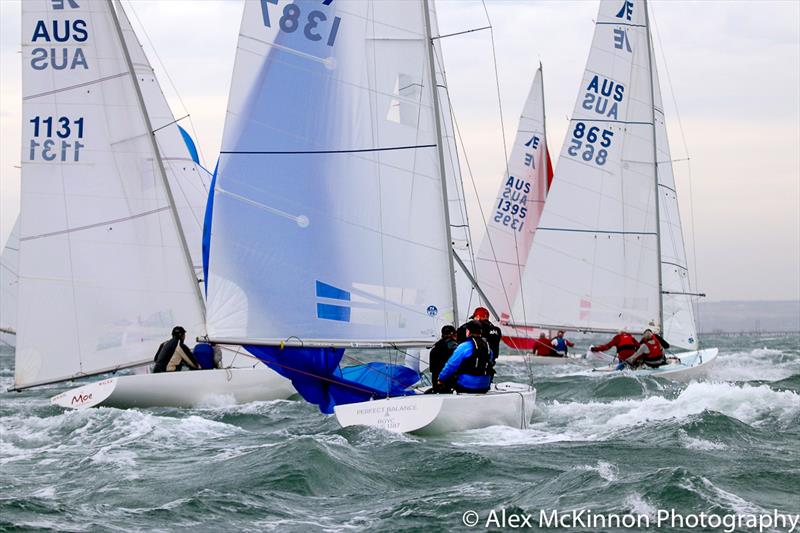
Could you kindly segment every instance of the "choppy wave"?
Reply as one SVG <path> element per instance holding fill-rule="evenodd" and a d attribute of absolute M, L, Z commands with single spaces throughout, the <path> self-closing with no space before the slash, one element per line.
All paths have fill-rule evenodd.
<path fill-rule="evenodd" d="M 498 509 L 526 512 L 588 508 L 598 512 L 632 512 L 654 516 L 658 509 L 674 507 L 686 512 L 760 512 L 773 509 L 798 513 L 796 494 L 800 492 L 800 338 L 777 339 L 765 348 L 762 339 L 719 339 L 721 353 L 709 381 L 686 384 L 625 376 L 603 379 L 565 375 L 581 368 L 536 367 L 533 381 L 538 390 L 537 411 L 528 430 L 495 427 L 432 438 L 398 435 L 371 428 L 342 428 L 311 406 L 298 401 L 257 402 L 241 405 L 219 402 L 188 410 L 175 409 L 63 411 L 48 404 L 56 388 L 0 396 L 0 529 L 117 530 L 191 530 L 294 531 L 460 529 L 463 511 Z M 501 364 L 499 380 L 527 380 L 525 364 Z M 0 383 L 11 383 L 11 357 L 0 353 Z"/>

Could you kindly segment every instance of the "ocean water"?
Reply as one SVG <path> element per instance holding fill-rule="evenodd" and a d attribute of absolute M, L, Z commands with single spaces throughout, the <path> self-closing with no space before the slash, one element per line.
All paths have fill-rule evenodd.
<path fill-rule="evenodd" d="M 673 508 L 679 513 L 739 514 L 800 513 L 800 336 L 772 337 L 703 338 L 706 346 L 719 346 L 721 353 L 708 381 L 687 384 L 631 377 L 569 376 L 581 366 L 536 367 L 533 381 L 539 393 L 535 417 L 529 430 L 495 427 L 432 438 L 397 435 L 370 428 L 344 428 L 301 401 L 279 401 L 190 409 L 123 410 L 107 408 L 67 412 L 49 405 L 48 399 L 59 387 L 16 393 L 4 392 L 13 383 L 13 352 L 0 352 L 0 530 L 119 531 L 361 531 L 467 530 L 461 519 L 471 509 L 481 516 L 480 531 L 491 511 L 538 516 L 539 510 L 585 510 L 598 515 L 627 514 L 656 518 L 660 510 Z M 499 364 L 498 380 L 528 380 L 525 364 Z M 699 531 L 700 527 L 657 527 L 652 524 L 639 530 Z M 573 530 L 614 531 L 615 527 L 582 527 L 579 521 Z"/>

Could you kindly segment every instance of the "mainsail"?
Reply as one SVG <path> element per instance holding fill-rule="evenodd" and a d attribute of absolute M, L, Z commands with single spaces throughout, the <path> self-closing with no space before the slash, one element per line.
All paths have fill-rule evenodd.
<path fill-rule="evenodd" d="M 545 202 L 553 173 L 546 141 L 543 77 L 541 65 L 536 73 L 523 109 L 507 166 L 500 183 L 499 191 L 486 220 L 486 233 L 481 243 L 476 259 L 478 280 L 484 293 L 498 314 L 501 321 L 521 324 L 526 321 L 526 314 L 522 308 L 512 317 L 512 307 L 524 288 L 521 283 L 528 264 L 528 255 Z"/>
<path fill-rule="evenodd" d="M 175 324 L 181 323 L 192 335 L 204 332 L 202 302 L 176 213 L 187 210 L 171 199 L 173 184 L 185 181 L 174 166 L 161 160 L 169 153 L 189 166 L 186 147 L 160 92 L 123 11 L 105 0 L 35 0 L 22 3 L 23 133 L 18 325 L 15 388 L 23 388 L 150 362 L 157 345 Z M 152 137 L 157 127 L 156 141 L 168 151 L 159 155 Z M 157 111 L 151 117 L 146 114 L 150 107 Z"/>
<path fill-rule="evenodd" d="M 664 326 L 664 337 L 675 346 L 690 347 L 695 343 L 694 324 L 689 298 L 686 262 L 657 75 L 648 24 L 647 5 L 644 0 L 604 0 L 600 6 L 593 41 L 578 97 L 553 182 L 527 264 L 536 266 L 525 270 L 523 296 L 514 307 L 514 316 L 521 314 L 523 304 L 530 324 L 596 331 L 641 330 L 651 325 Z"/>
<path fill-rule="evenodd" d="M 301 0 L 293 2 L 247 1 L 244 9 L 219 164 L 213 190 L 213 215 L 206 227 L 208 328 L 211 339 L 245 345 L 278 371 L 290 377 L 303 396 L 330 413 L 333 403 L 356 400 L 336 396 L 344 391 L 368 394 L 381 389 L 340 372 L 341 347 L 423 345 L 437 338 L 440 327 L 454 318 L 451 253 L 439 154 L 426 1 L 338 1 Z M 386 395 L 400 393 L 408 383 L 406 369 L 383 368 Z M 283 344 L 304 347 L 294 350 L 264 347 Z"/>
<path fill-rule="evenodd" d="M 18 261 L 19 239 L 19 220 L 17 218 L 0 257 L 0 346 L 9 346 L 14 347 L 16 343 L 16 322 L 18 287 Z"/>

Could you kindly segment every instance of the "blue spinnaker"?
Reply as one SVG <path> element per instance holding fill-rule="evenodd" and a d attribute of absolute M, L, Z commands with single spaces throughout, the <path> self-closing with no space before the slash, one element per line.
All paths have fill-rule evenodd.
<path fill-rule="evenodd" d="M 261 346 L 247 345 L 246 349 L 278 373 L 291 380 L 294 387 L 305 400 L 319 406 L 321 413 L 332 414 L 335 405 L 361 402 L 376 398 L 414 394 L 407 388 L 419 380 L 418 373 L 406 367 L 384 363 L 371 363 L 340 369 L 339 364 L 344 354 L 344 349 Z"/>

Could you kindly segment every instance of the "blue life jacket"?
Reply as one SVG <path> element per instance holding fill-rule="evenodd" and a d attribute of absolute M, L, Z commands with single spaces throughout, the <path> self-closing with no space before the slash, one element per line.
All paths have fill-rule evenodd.
<path fill-rule="evenodd" d="M 568 346 L 565 338 L 559 338 L 557 337 L 552 340 L 557 344 L 555 344 L 554 349 L 558 352 L 560 352 L 566 354 L 568 351 Z"/>

